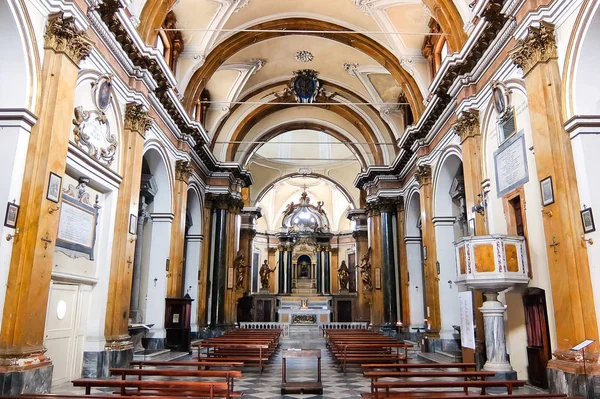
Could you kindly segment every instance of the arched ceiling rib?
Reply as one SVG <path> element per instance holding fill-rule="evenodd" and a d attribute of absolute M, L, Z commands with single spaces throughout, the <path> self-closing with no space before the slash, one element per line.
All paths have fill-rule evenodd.
<path fill-rule="evenodd" d="M 317 36 L 336 41 L 358 50 L 368 55 L 386 68 L 403 87 L 414 115 L 418 118 L 423 110 L 423 98 L 417 84 L 412 76 L 404 69 L 396 56 L 389 50 L 363 34 L 339 33 L 333 32 L 348 31 L 344 27 L 326 22 L 304 18 L 288 18 L 290 19 L 275 20 L 252 26 L 252 30 L 284 30 L 293 31 L 306 30 L 305 35 Z M 233 35 L 215 47 L 207 57 L 202 67 L 195 72 L 185 90 L 184 99 L 185 108 L 191 111 L 195 99 L 197 99 L 210 78 L 221 65 L 239 51 L 255 43 L 283 36 L 296 35 L 301 33 L 262 31 L 260 32 L 240 32 Z M 333 33 L 316 33 L 312 31 L 328 31 Z"/>

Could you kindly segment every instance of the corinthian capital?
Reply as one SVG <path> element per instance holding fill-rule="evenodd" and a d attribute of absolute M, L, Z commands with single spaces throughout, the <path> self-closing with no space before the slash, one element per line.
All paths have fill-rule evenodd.
<path fill-rule="evenodd" d="M 426 185 L 427 184 L 431 184 L 432 179 L 432 175 L 431 166 L 429 165 L 419 165 L 416 170 L 415 175 L 416 179 L 420 186 Z"/>
<path fill-rule="evenodd" d="M 480 135 L 479 112 L 478 110 L 467 110 L 463 112 L 454 125 L 454 129 L 461 139 L 461 143 L 465 141 L 468 137 L 474 137 Z"/>
<path fill-rule="evenodd" d="M 538 62 L 545 62 L 552 58 L 557 58 L 557 53 L 556 42 L 554 32 L 555 30 L 552 24 L 542 21 L 539 27 L 530 27 L 527 38 L 519 40 L 514 49 L 510 51 L 510 55 L 514 63 L 522 69 L 526 75 Z"/>
<path fill-rule="evenodd" d="M 152 124 L 153 120 L 152 118 L 148 116 L 148 112 L 144 111 L 142 105 L 133 102 L 126 104 L 124 125 L 125 129 L 129 129 L 138 133 L 143 137 L 145 136 L 145 132 L 149 129 Z"/>
<path fill-rule="evenodd" d="M 48 49 L 52 49 L 57 52 L 61 52 L 66 55 L 76 64 L 88 56 L 94 43 L 87 37 L 84 31 L 77 30 L 73 18 L 65 18 L 62 12 L 49 15 L 48 23 L 45 34 L 45 38 L 44 47 Z"/>
<path fill-rule="evenodd" d="M 175 176 L 176 180 L 179 180 L 188 183 L 191 172 L 191 166 L 190 166 L 188 161 L 181 160 L 177 160 L 175 166 Z"/>

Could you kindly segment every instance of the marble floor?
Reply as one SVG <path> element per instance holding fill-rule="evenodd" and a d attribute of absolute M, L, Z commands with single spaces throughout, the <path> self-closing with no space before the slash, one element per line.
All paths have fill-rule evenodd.
<path fill-rule="evenodd" d="M 276 398 L 325 398 L 329 399 L 346 398 L 352 399 L 359 398 L 361 393 L 370 391 L 370 380 L 362 376 L 358 368 L 348 372 L 345 376 L 336 368 L 332 359 L 326 350 L 323 338 L 315 338 L 299 340 L 290 339 L 282 340 L 281 349 L 274 355 L 272 360 L 261 376 L 257 368 L 243 368 L 243 377 L 235 381 L 235 390 L 244 392 L 244 397 L 252 399 L 257 398 L 263 399 Z M 322 378 L 324 390 L 323 395 L 281 395 L 280 391 L 282 359 L 281 352 L 288 348 L 321 349 L 322 353 Z M 288 359 L 287 365 L 288 371 L 288 381 L 305 381 L 316 380 L 316 359 Z M 83 394 L 83 389 L 73 388 L 70 383 L 55 386 L 51 389 L 53 393 Z M 425 361 L 415 352 L 409 352 L 410 362 Z M 524 393 L 530 393 L 538 391 L 531 387 L 526 387 L 518 391 Z M 115 389 L 105 389 L 103 390 L 93 390 L 93 393 L 108 393 Z M 177 360 L 191 360 L 191 356 Z"/>

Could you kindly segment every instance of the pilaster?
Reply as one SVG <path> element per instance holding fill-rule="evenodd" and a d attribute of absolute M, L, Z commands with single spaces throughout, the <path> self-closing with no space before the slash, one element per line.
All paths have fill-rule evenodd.
<path fill-rule="evenodd" d="M 376 282 L 377 278 L 376 275 L 378 272 L 381 276 L 382 258 L 382 244 L 381 213 L 379 207 L 373 204 L 367 204 L 366 208 L 368 215 L 368 241 L 371 252 L 371 282 L 372 288 L 371 293 L 370 318 L 372 326 L 381 326 L 384 322 L 384 303 L 383 292 L 381 284 Z M 379 288 L 375 287 L 379 285 Z"/>
<path fill-rule="evenodd" d="M 235 286 L 235 270 L 234 261 L 237 253 L 239 238 L 239 232 L 236 228 L 236 218 L 240 213 L 244 203 L 240 200 L 234 200 L 231 196 L 228 202 L 226 245 L 226 261 L 225 265 L 227 282 L 227 287 L 225 295 L 225 324 L 228 325 L 235 323 L 237 314 L 237 298 L 242 295 L 241 291 L 238 296 Z M 231 286 L 229 280 L 229 273 L 232 273 L 233 280 Z"/>
<path fill-rule="evenodd" d="M 355 240 L 355 254 L 357 265 L 356 269 L 357 287 L 357 304 L 358 308 L 355 314 L 357 315 L 357 321 L 370 321 L 370 314 L 371 292 L 370 288 L 365 286 L 361 277 L 361 270 L 357 267 L 360 265 L 361 261 L 368 253 L 368 221 L 366 211 L 362 209 L 348 211 L 347 218 L 355 222 L 355 227 L 353 233 L 353 237 Z"/>
<path fill-rule="evenodd" d="M 399 273 L 399 289 L 401 309 L 400 310 L 400 320 L 402 324 L 408 327 L 411 323 L 410 316 L 410 299 L 409 288 L 410 286 L 409 279 L 408 258 L 405 237 L 406 237 L 406 214 L 404 200 L 398 202 L 397 207 L 397 238 L 399 264 L 397 269 Z"/>
<path fill-rule="evenodd" d="M 32 130 L 27 151 L 27 161 L 20 201 L 20 211 L 17 227 L 19 231 L 14 241 L 8 279 L 11 283 L 7 287 L 2 324 L 2 335 L 0 339 L 0 372 L 12 382 L 3 385 L 0 395 L 26 392 L 49 392 L 52 375 L 51 360 L 45 355 L 44 340 L 44 331 L 55 241 L 58 228 L 59 212 L 48 212 L 57 205 L 46 198 L 46 193 L 50 171 L 62 177 L 65 172 L 74 101 L 75 88 L 78 74 L 78 63 L 89 54 L 92 44 L 84 32 L 77 30 L 73 20 L 60 14 L 49 15 L 44 46 L 44 59 L 41 75 L 40 118 Z"/>
<path fill-rule="evenodd" d="M 423 259 L 425 299 L 425 316 L 429 323 L 431 334 L 439 333 L 441 326 L 439 289 L 439 280 L 436 265 L 437 260 L 436 247 L 435 230 L 433 222 L 433 196 L 432 175 L 431 166 L 427 165 L 422 165 L 417 167 L 416 176 L 419 185 L 420 195 L 420 199 L 423 252 L 425 260 Z"/>
<path fill-rule="evenodd" d="M 554 203 L 543 207 L 543 219 L 556 325 L 557 347 L 553 358 L 547 366 L 555 371 L 578 374 L 583 372 L 582 364 L 569 349 L 586 338 L 598 341 L 598 329 L 586 245 L 582 239 L 583 231 L 579 210 L 581 206 L 570 139 L 563 127 L 561 104 L 561 84 L 553 25 L 542 21 L 540 27 L 530 27 L 527 38 L 519 41 L 511 53 L 514 62 L 523 69 L 527 91 L 536 164 L 539 180 L 552 177 Z M 590 359 L 598 350 L 597 343 L 588 348 Z M 588 373 L 599 374 L 598 367 L 587 368 Z"/>
<path fill-rule="evenodd" d="M 171 233 L 171 239 L 169 259 L 170 258 L 167 285 L 167 296 L 174 298 L 183 296 L 183 271 L 184 253 L 185 231 L 186 213 L 188 186 L 191 169 L 189 161 L 181 160 L 177 160 L 175 166 L 175 179 L 173 189 L 173 210 L 174 218 Z"/>
<path fill-rule="evenodd" d="M 204 241 L 202 247 L 201 261 L 198 279 L 198 323 L 199 327 L 207 326 L 207 304 L 210 287 L 209 287 L 211 276 L 209 276 L 210 266 L 210 259 L 211 249 L 214 241 L 211 234 L 212 230 L 211 218 L 212 212 L 212 202 L 209 196 L 207 196 L 204 202 L 204 206 L 202 210 L 202 216 Z"/>
<path fill-rule="evenodd" d="M 152 120 L 139 104 L 129 102 L 126 106 L 123 135 L 124 161 L 121 184 L 118 193 L 114 232 L 109 288 L 105 322 L 105 336 L 108 350 L 127 350 L 132 348 L 128 330 L 128 322 L 131 299 L 133 265 L 137 236 L 130 233 L 130 215 L 138 215 L 141 182 L 142 160 L 145 132 L 152 125 Z"/>

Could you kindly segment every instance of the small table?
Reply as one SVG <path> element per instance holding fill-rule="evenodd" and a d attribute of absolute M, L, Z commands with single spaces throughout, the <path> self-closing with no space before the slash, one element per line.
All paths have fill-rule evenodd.
<path fill-rule="evenodd" d="M 282 378 L 281 393 L 284 394 L 288 393 L 305 394 L 309 393 L 316 394 L 322 394 L 323 390 L 321 378 L 321 349 L 296 349 L 294 350 L 284 350 L 282 354 Z M 316 381 L 288 382 L 286 374 L 286 358 L 314 358 L 317 357 L 318 376 Z"/>

